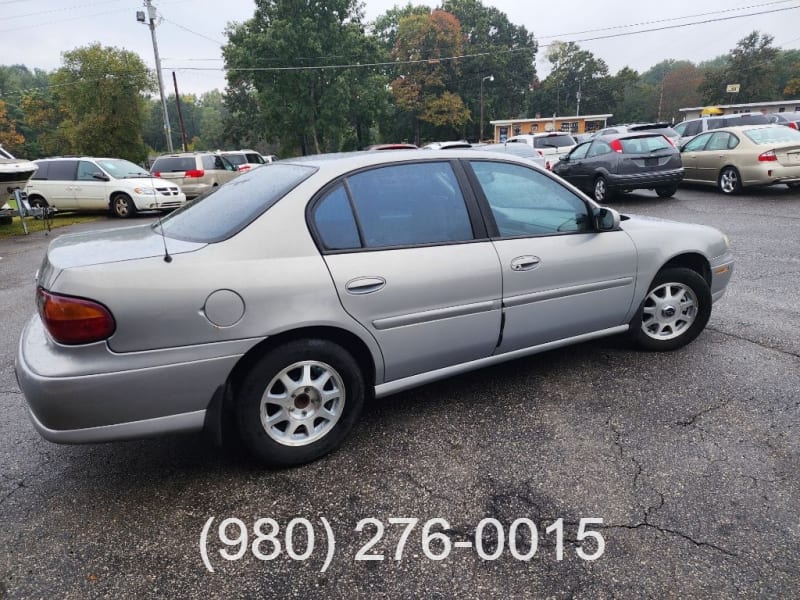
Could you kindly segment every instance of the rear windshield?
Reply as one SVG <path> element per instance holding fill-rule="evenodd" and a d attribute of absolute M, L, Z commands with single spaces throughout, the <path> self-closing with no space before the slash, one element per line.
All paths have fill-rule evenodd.
<path fill-rule="evenodd" d="M 245 164 L 247 161 L 244 155 L 238 154 L 222 154 L 227 159 L 232 163 L 237 166 Z"/>
<path fill-rule="evenodd" d="M 657 136 L 651 136 L 630 138 L 620 139 L 622 147 L 624 153 L 629 154 L 636 154 L 647 153 L 658 150 L 673 148 L 664 136 L 659 135 Z"/>
<path fill-rule="evenodd" d="M 562 147 L 575 145 L 575 140 L 569 135 L 565 134 L 563 135 L 557 135 L 534 138 L 534 148 Z"/>
<path fill-rule="evenodd" d="M 800 143 L 800 132 L 791 128 L 782 126 L 772 126 L 763 128 L 748 130 L 743 133 L 753 142 L 760 145 L 764 144 L 785 143 L 783 142 L 793 143 Z"/>
<path fill-rule="evenodd" d="M 212 243 L 227 239 L 243 229 L 295 187 L 314 173 L 317 168 L 293 164 L 275 163 L 252 171 L 214 189 L 209 193 L 201 196 L 164 218 L 161 222 L 166 236 L 188 241 Z M 158 228 L 157 222 L 153 227 Z"/>
<path fill-rule="evenodd" d="M 196 169 L 196 160 L 194 156 L 188 157 L 160 157 L 156 159 L 151 168 L 151 172 L 182 172 Z"/>

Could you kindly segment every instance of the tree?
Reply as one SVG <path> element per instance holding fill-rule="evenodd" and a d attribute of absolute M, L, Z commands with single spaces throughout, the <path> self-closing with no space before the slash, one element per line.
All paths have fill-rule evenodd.
<path fill-rule="evenodd" d="M 459 60 L 452 59 L 462 53 L 463 41 L 460 23 L 452 14 L 436 9 L 429 15 L 410 15 L 400 20 L 392 58 L 403 65 L 397 69 L 402 73 L 390 84 L 397 106 L 413 116 L 415 125 L 415 142 L 420 144 L 420 121 L 436 126 L 448 126 L 456 129 L 470 120 L 470 113 L 459 96 L 452 92 L 459 74 Z"/>
<path fill-rule="evenodd" d="M 360 3 L 356 0 L 330 0 L 325 2 L 301 0 L 257 0 L 254 18 L 228 28 L 228 43 L 222 50 L 229 70 L 226 105 L 232 114 L 232 122 L 243 128 L 246 115 L 258 114 L 247 125 L 267 141 L 279 139 L 285 152 L 299 150 L 303 153 L 338 150 L 355 126 L 349 120 L 355 100 L 371 97 L 367 92 L 372 87 L 385 88 L 385 82 L 373 67 L 342 68 L 337 65 L 375 62 L 375 45 L 369 43 L 364 32 Z M 379 107 L 362 103 L 360 114 L 370 122 Z M 264 67 L 279 67 L 272 71 Z"/>
<path fill-rule="evenodd" d="M 703 72 L 689 61 L 679 61 L 668 59 L 653 66 L 641 76 L 642 82 L 651 86 L 657 98 L 657 109 L 651 118 L 661 121 L 679 120 L 681 116 L 679 109 L 685 107 L 697 106 L 703 100 L 697 90 L 703 79 Z"/>
<path fill-rule="evenodd" d="M 736 47 L 729 53 L 726 64 L 723 68 L 707 70 L 700 91 L 706 104 L 716 104 L 730 101 L 730 95 L 725 91 L 728 84 L 740 84 L 740 90 L 736 97 L 736 103 L 745 103 L 780 99 L 782 91 L 777 89 L 777 74 L 775 62 L 780 50 L 772 46 L 773 36 L 753 31 L 738 42 Z"/>
<path fill-rule="evenodd" d="M 464 54 L 471 57 L 461 61 L 461 73 L 456 82 L 456 90 L 474 116 L 480 113 L 480 83 L 485 76 L 493 75 L 494 81 L 484 87 L 484 109 L 489 118 L 485 120 L 485 128 L 490 119 L 524 117 L 526 96 L 536 76 L 535 61 L 537 46 L 532 34 L 523 26 L 517 26 L 511 23 L 506 14 L 493 7 L 484 6 L 480 0 L 444 0 L 442 7 L 445 11 L 452 13 L 460 22 L 464 40 Z M 466 132 L 461 137 L 483 138 L 487 132 L 479 131 L 478 119 L 474 119 L 468 136 Z"/>
<path fill-rule="evenodd" d="M 16 152 L 20 146 L 21 147 L 25 140 L 24 136 L 16 130 L 16 125 L 15 121 L 8 118 L 8 112 L 4 101 L 0 98 L 0 144 L 12 152 Z"/>
<path fill-rule="evenodd" d="M 139 56 L 132 52 L 95 44 L 63 53 L 63 66 L 51 76 L 51 88 L 58 113 L 63 116 L 59 128 L 70 153 L 124 158 L 138 162 L 147 158 L 142 136 L 143 115 L 146 93 L 155 90 L 153 77 Z"/>

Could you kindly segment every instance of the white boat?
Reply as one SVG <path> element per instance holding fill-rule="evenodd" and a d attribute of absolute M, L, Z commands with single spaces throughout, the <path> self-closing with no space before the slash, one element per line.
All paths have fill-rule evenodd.
<path fill-rule="evenodd" d="M 36 163 L 23 159 L 17 159 L 0 146 L 0 203 L 10 197 L 14 190 L 18 188 L 24 190 L 28 181 L 33 175 L 38 167 Z"/>

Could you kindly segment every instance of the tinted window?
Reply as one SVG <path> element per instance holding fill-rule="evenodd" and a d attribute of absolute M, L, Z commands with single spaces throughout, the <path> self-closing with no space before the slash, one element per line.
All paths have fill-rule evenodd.
<path fill-rule="evenodd" d="M 194 156 L 189 156 L 187 157 L 160 157 L 156 159 L 151 168 L 151 172 L 181 172 L 196 169 L 196 161 Z"/>
<path fill-rule="evenodd" d="M 664 136 L 653 136 L 632 138 L 620 139 L 622 147 L 624 153 L 629 154 L 633 154 L 646 153 L 664 149 L 673 148 Z"/>
<path fill-rule="evenodd" d="M 51 163 L 50 161 L 35 161 L 38 166 L 37 170 L 33 175 L 32 179 L 37 180 L 44 180 L 48 179 L 49 167 Z"/>
<path fill-rule="evenodd" d="M 764 114 L 745 114 L 747 115 L 742 115 L 729 119 L 726 124 L 730 126 L 748 125 L 755 124 L 765 124 L 769 123 L 769 119 Z"/>
<path fill-rule="evenodd" d="M 492 212 L 501 237 L 528 236 L 587 231 L 589 222 L 587 208 L 583 201 L 556 181 L 536 170 L 506 163 L 483 162 L 473 161 L 471 165 L 481 185 Z"/>
<path fill-rule="evenodd" d="M 546 136 L 534 138 L 534 148 L 542 148 L 571 146 L 575 144 L 574 139 L 569 135 L 565 134 L 561 135 Z"/>
<path fill-rule="evenodd" d="M 712 134 L 704 134 L 694 138 L 687 143 L 683 148 L 684 151 L 699 151 L 703 149 L 710 138 Z"/>
<path fill-rule="evenodd" d="M 571 160 L 584 158 L 587 154 L 587 150 L 588 151 L 591 144 L 592 143 L 588 142 L 576 147 L 569 155 Z"/>
<path fill-rule="evenodd" d="M 592 157 L 604 154 L 611 152 L 611 148 L 609 144 L 602 140 L 595 140 L 587 153 L 587 157 Z"/>
<path fill-rule="evenodd" d="M 446 162 L 426 163 L 390 166 L 374 169 L 353 175 L 348 180 L 356 213 L 364 238 L 364 245 L 371 248 L 462 241 L 474 239 L 465 202 L 450 164 Z"/>
<path fill-rule="evenodd" d="M 245 156 L 248 163 L 255 164 L 264 164 L 265 162 L 263 158 L 260 154 L 252 153 L 247 153 Z"/>
<path fill-rule="evenodd" d="M 702 121 L 697 120 L 689 122 L 685 127 L 685 130 L 683 134 L 685 136 L 693 136 L 699 134 L 702 130 Z"/>
<path fill-rule="evenodd" d="M 281 163 L 243 175 L 184 206 L 162 220 L 165 235 L 189 241 L 206 242 L 217 242 L 228 238 L 238 232 L 273 205 L 287 193 L 317 170 L 312 167 Z"/>
<path fill-rule="evenodd" d="M 244 165 L 247 161 L 244 155 L 238 154 L 224 154 L 225 158 L 233 164 L 238 166 L 239 165 Z"/>
<path fill-rule="evenodd" d="M 57 160 L 55 161 L 51 161 L 48 172 L 48 180 L 70 181 L 75 179 L 78 161 L 76 160 Z"/>
<path fill-rule="evenodd" d="M 316 207 L 314 211 L 314 224 L 325 248 L 331 250 L 351 249 L 361 247 L 359 235 L 347 194 L 343 186 L 339 186 L 325 197 Z"/>

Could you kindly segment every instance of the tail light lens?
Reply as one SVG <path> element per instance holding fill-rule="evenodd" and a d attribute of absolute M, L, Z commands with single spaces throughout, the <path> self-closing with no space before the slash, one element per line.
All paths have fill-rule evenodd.
<path fill-rule="evenodd" d="M 610 145 L 611 149 L 615 152 L 620 153 L 624 152 L 623 151 L 622 145 L 620 141 L 621 140 L 615 139 L 610 143 Z"/>
<path fill-rule="evenodd" d="M 798 130 L 798 123 L 796 122 L 791 122 L 787 125 L 791 128 Z"/>
<path fill-rule="evenodd" d="M 187 170 L 185 173 L 185 177 L 192 178 L 200 178 L 204 176 L 204 170 Z"/>
<path fill-rule="evenodd" d="M 774 150 L 770 150 L 763 153 L 758 156 L 758 162 L 772 162 L 777 161 L 777 157 Z"/>
<path fill-rule="evenodd" d="M 158 178 L 159 177 L 161 176 L 161 173 L 157 171 L 156 171 L 152 173 L 153 176 Z"/>
<path fill-rule="evenodd" d="M 246 172 L 250 170 L 251 166 L 247 164 L 246 164 L 238 167 L 238 171 L 241 172 Z"/>
<path fill-rule="evenodd" d="M 37 291 L 37 306 L 39 314 L 48 332 L 57 342 L 68 345 L 85 344 L 99 341 L 109 338 L 115 331 L 115 321 L 109 310 L 100 303 L 87 299 L 56 294 L 47 291 L 40 287 Z"/>

